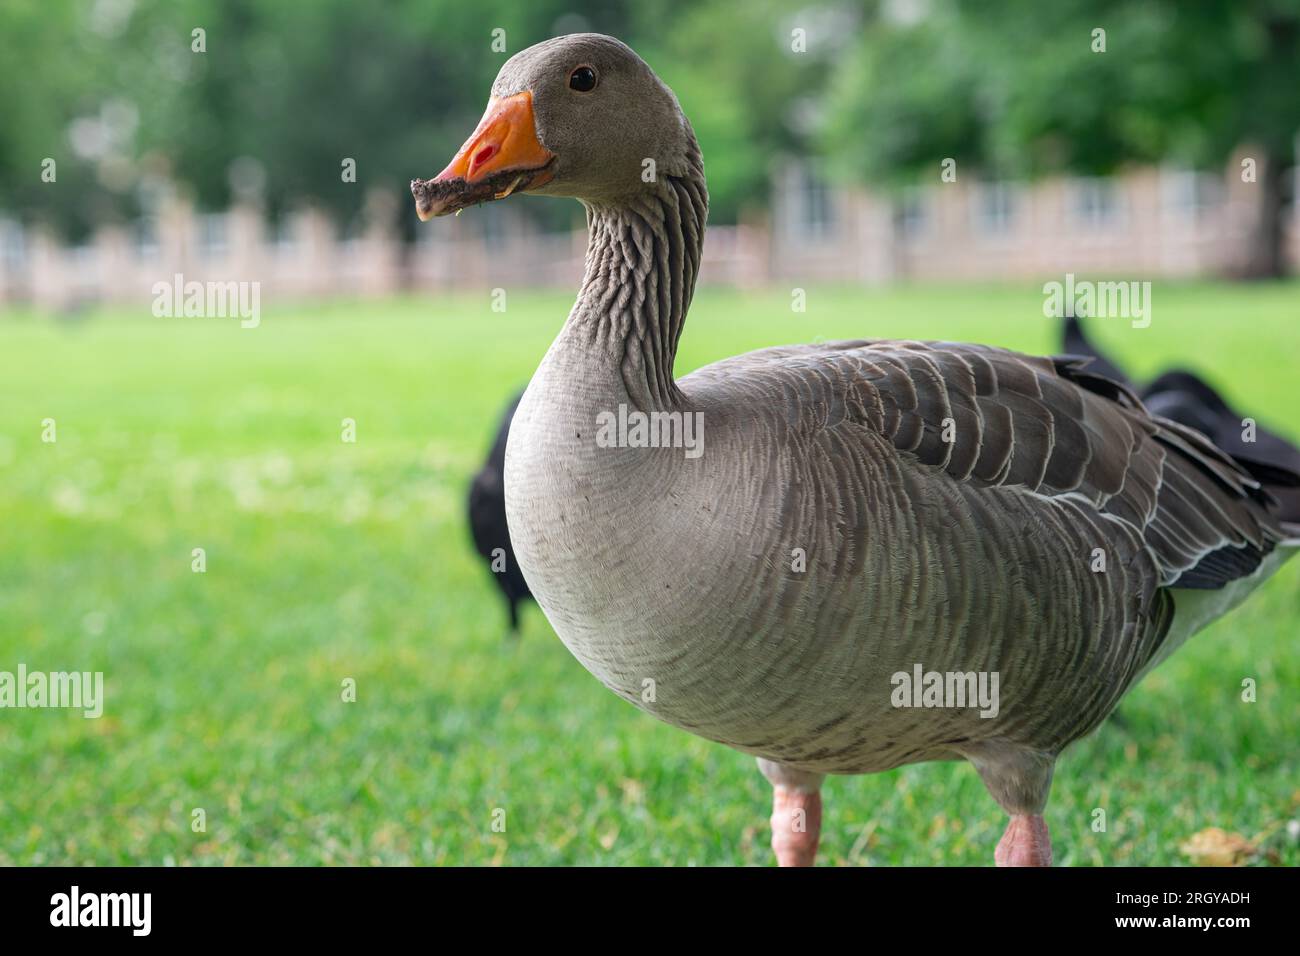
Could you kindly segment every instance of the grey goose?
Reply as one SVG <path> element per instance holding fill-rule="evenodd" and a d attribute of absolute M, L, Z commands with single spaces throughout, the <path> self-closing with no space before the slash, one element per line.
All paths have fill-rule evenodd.
<path fill-rule="evenodd" d="M 1043 812 L 1058 754 L 1099 725 L 1140 678 L 1194 633 L 1238 604 L 1300 546 L 1300 527 L 1284 524 L 1266 487 L 1194 429 L 1150 415 L 1129 388 L 1089 371 L 1083 358 L 1038 358 L 982 345 L 870 340 L 769 348 L 717 362 L 676 380 L 673 363 L 700 265 L 708 203 L 701 151 L 674 94 L 628 46 L 607 36 L 576 33 L 519 51 L 500 68 L 481 124 L 440 175 L 410 184 L 421 220 L 520 192 L 578 198 L 586 208 L 590 242 L 577 302 L 526 389 L 509 434 L 504 478 L 510 535 L 525 579 L 558 636 L 582 665 L 614 693 L 671 725 L 753 755 L 774 787 L 773 848 L 781 865 L 809 865 L 816 856 L 824 775 L 872 773 L 920 761 L 966 759 L 1011 819 L 994 855 L 1000 865 L 1048 865 L 1052 854 Z M 703 423 L 696 454 L 620 427 L 615 442 L 601 424 L 638 414 L 680 441 L 687 423 Z M 970 706 L 976 677 L 997 683 L 996 707 Z M 904 686 L 914 673 L 925 683 L 924 695 Z"/>

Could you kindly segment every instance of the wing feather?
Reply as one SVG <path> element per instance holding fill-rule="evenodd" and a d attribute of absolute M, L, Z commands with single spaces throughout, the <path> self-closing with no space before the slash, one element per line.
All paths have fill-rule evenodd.
<path fill-rule="evenodd" d="M 1162 586 L 1217 588 L 1252 571 L 1284 536 L 1270 498 L 1250 472 L 1197 431 L 1150 414 L 1128 387 L 1084 369 L 1087 359 L 1034 357 L 986 346 L 941 342 L 865 340 L 769 350 L 751 355 L 779 357 L 781 367 L 807 363 L 806 369 L 819 367 L 851 393 L 844 402 L 845 416 L 887 438 L 908 460 L 944 471 L 954 480 L 989 487 L 1020 487 L 1045 497 L 1082 496 L 1099 512 L 1134 528 L 1156 560 Z"/>

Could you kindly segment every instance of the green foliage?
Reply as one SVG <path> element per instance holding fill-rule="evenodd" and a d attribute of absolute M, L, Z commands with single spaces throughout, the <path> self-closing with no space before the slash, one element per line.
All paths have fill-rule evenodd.
<path fill-rule="evenodd" d="M 734 221 L 744 209 L 766 204 L 771 163 L 783 154 L 807 155 L 814 140 L 848 179 L 878 183 L 909 178 L 947 156 L 1003 176 L 1068 168 L 1104 173 L 1127 161 L 1173 158 L 1213 166 L 1246 139 L 1285 163 L 1300 122 L 1300 0 L 1184 2 L 930 0 L 917 22 L 899 23 L 881 11 L 901 7 L 863 0 L 793 10 L 778 0 L 529 0 L 351 2 L 284 3 L 279 0 L 10 0 L 0 11 L 0 76 L 11 95 L 0 131 L 0 207 L 81 233 L 98 220 L 133 216 L 160 175 L 177 179 L 209 209 L 229 202 L 231 163 L 248 156 L 262 167 L 270 213 L 311 201 L 350 223 L 372 185 L 400 193 L 409 179 L 439 170 L 477 121 L 492 78 L 507 55 L 556 33 L 590 29 L 619 36 L 638 49 L 678 93 L 704 147 L 716 221 Z M 104 116 L 121 121 L 108 157 L 78 157 L 70 147 L 70 123 Z M 45 156 L 59 161 L 58 186 L 40 182 L 38 170 Z M 339 166 L 346 156 L 357 161 L 358 183 L 343 183 Z M 807 53 L 791 52 L 791 30 L 808 31 Z M 191 52 L 191 30 L 206 30 L 206 53 Z M 1106 53 L 1092 52 L 1091 30 L 1106 29 Z M 492 30 L 506 30 L 507 52 L 491 50 Z"/>
<path fill-rule="evenodd" d="M 1220 165 L 1235 147 L 1250 141 L 1283 163 L 1291 158 L 1300 115 L 1300 2 L 1289 0 L 1133 3 L 1122 0 L 1011 0 L 990 5 L 986 0 L 933 0 L 928 16 L 909 24 L 874 18 L 836 78 L 825 145 L 829 152 L 876 175 L 932 172 L 943 157 L 953 157 L 996 175 L 1037 173 L 1067 168 L 1092 173 L 1108 173 L 1125 162 L 1173 159 L 1204 167 Z"/>
<path fill-rule="evenodd" d="M 704 154 L 714 221 L 735 221 L 743 210 L 763 207 L 767 204 L 773 160 L 783 154 L 808 152 L 806 124 L 815 119 L 818 97 L 831 67 L 814 31 L 807 53 L 792 52 L 790 31 L 802 21 L 778 0 L 758 0 L 739 5 L 731 0 L 713 0 L 688 6 L 665 25 L 643 24 L 633 44 L 676 93 L 699 139 Z"/>
<path fill-rule="evenodd" d="M 984 162 L 986 132 L 979 118 L 977 78 L 982 67 L 965 41 L 946 17 L 899 29 L 876 22 L 868 26 L 860 43 L 848 53 L 832 81 L 822 142 L 835 167 L 852 180 L 911 180 L 923 163 L 933 175 L 941 159 L 952 157 L 962 164 Z"/>
<path fill-rule="evenodd" d="M 272 216 L 307 201 L 328 209 L 345 225 L 354 219 L 372 185 L 400 194 L 411 177 L 431 175 L 443 166 L 476 124 L 499 66 L 514 52 L 557 33 L 593 30 L 625 38 L 677 88 L 697 127 L 711 172 L 715 220 L 733 218 L 741 205 L 765 202 L 768 157 L 796 144 L 786 108 L 811 73 L 782 49 L 779 3 L 772 0 L 738 6 L 730 1 L 636 0 L 484 0 L 471 4 L 424 0 L 363 4 L 348 0 L 289 3 L 271 0 L 142 0 L 135 4 L 17 1 L 0 10 L 0 72 L 7 88 L 20 88 L 0 129 L 0 207 L 81 234 L 99 220 L 134 217 L 160 178 L 176 179 L 205 209 L 223 209 L 231 199 L 231 164 L 250 157 L 263 176 L 265 201 Z M 77 158 L 67 130 L 77 118 L 103 118 L 106 103 L 135 118 L 103 157 Z M 58 161 L 58 184 L 40 182 L 40 161 L 48 156 Z M 340 175 L 343 158 L 356 160 L 357 183 L 345 183 Z M 537 203 L 531 209 L 567 220 L 569 211 Z M 506 52 L 492 50 L 493 30 L 505 30 Z M 204 30 L 205 52 L 191 50 L 195 28 Z M 100 8 L 125 11 L 117 18 L 94 13 Z"/>
<path fill-rule="evenodd" d="M 91 315 L 72 327 L 12 314 L 0 316 L 0 668 L 104 670 L 108 703 L 99 721 L 63 711 L 0 711 L 0 864 L 767 864 L 770 791 L 749 758 L 660 724 L 608 693 L 563 648 L 536 607 L 527 607 L 519 644 L 506 640 L 504 610 L 464 528 L 463 495 L 505 402 L 533 371 L 569 306 L 571 295 L 518 291 L 503 315 L 483 296 L 356 303 L 268 311 L 256 330 L 225 319 L 153 319 L 138 312 Z M 1126 700 L 1120 717 L 1064 755 L 1047 813 L 1059 861 L 1066 865 L 1183 864 L 1178 845 L 1203 827 L 1220 826 L 1261 840 L 1263 863 L 1300 864 L 1284 825 L 1300 811 L 1294 771 L 1300 560 L 1234 614 L 1193 640 Z M 807 313 L 791 315 L 788 296 L 700 290 L 682 345 L 680 371 L 750 348 L 807 340 L 895 335 L 976 340 L 1043 352 L 1057 347 L 1037 286 L 870 291 L 810 287 Z M 1177 361 L 1209 373 L 1235 403 L 1294 435 L 1295 284 L 1234 288 L 1157 284 L 1152 326 L 1099 323 L 1093 331 L 1141 376 Z M 828 782 L 823 864 L 988 864 L 1005 820 L 967 765 L 941 764 Z M 1240 702 L 1241 679 L 1258 679 L 1258 703 Z M 340 442 L 342 418 L 357 420 L 357 443 Z M 40 442 L 43 418 L 57 419 L 58 442 Z M 207 573 L 191 572 L 192 548 L 206 548 Z M 207 833 L 190 831 L 192 809 L 206 809 Z M 1090 830 L 1095 807 L 1108 811 L 1107 833 Z M 357 679 L 357 702 L 341 701 L 343 678 Z M 506 809 L 506 833 L 491 831 L 493 809 Z"/>

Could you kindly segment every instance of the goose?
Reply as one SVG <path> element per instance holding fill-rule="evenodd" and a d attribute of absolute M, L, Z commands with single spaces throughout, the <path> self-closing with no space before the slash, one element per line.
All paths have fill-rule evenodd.
<path fill-rule="evenodd" d="M 525 391 L 510 432 L 505 463 L 506 508 L 518 565 L 556 634 L 582 665 L 611 691 L 664 722 L 751 755 L 773 787 L 772 846 L 779 865 L 812 865 L 817 852 L 826 775 L 874 773 L 922 761 L 967 760 L 1010 820 L 993 856 L 998 865 L 1051 865 L 1051 843 L 1043 813 L 1061 750 L 1097 727 L 1136 683 L 1195 632 L 1236 606 L 1300 546 L 1300 528 L 1284 524 L 1258 478 L 1196 431 L 1148 414 L 1130 388 L 1089 371 L 1082 358 L 1030 356 L 983 345 L 903 340 L 860 340 L 768 348 L 719 361 L 677 379 L 673 367 L 701 260 L 708 201 L 700 146 L 674 94 L 630 47 L 608 36 L 574 33 L 518 51 L 499 69 L 482 121 L 440 174 L 410 185 L 422 221 L 517 193 L 577 198 L 586 209 L 589 240 L 578 299 Z M 997 698 L 991 708 L 974 701 L 976 679 Z"/>
<path fill-rule="evenodd" d="M 505 509 L 504 470 L 506 447 L 512 419 L 522 397 L 522 393 L 510 403 L 502 416 L 486 461 L 471 481 L 467 504 L 468 522 L 476 551 L 488 562 L 494 581 L 506 600 L 510 635 L 517 635 L 519 630 L 519 603 L 532 596 L 520 570 L 510 541 L 508 522 Z"/>

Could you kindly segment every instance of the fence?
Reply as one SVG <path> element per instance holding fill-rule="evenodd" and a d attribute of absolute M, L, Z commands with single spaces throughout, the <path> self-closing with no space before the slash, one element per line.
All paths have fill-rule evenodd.
<path fill-rule="evenodd" d="M 1243 271 L 1251 232 L 1261 214 L 1257 188 L 1235 176 L 1236 158 L 1222 176 L 1147 167 L 1105 180 L 1056 178 L 1025 184 L 963 180 L 897 196 L 840 188 L 818 178 L 808 164 L 788 163 L 774 175 L 771 220 L 709 228 L 700 282 L 746 287 L 777 283 L 984 280 L 1058 277 L 1065 272 L 1151 277 L 1220 275 Z M 223 214 L 202 214 L 175 194 L 159 204 L 155 215 L 129 226 L 104 225 L 83 245 L 65 245 L 47 231 L 0 219 L 0 303 L 29 303 L 42 311 L 67 312 L 95 302 L 150 305 L 155 284 L 183 275 L 188 282 L 260 282 L 262 302 L 384 296 L 399 292 L 531 285 L 573 288 L 581 277 L 585 248 L 584 231 L 543 232 L 517 207 L 490 204 L 462 216 L 421 225 L 413 245 L 400 240 L 397 197 L 373 193 L 354 231 L 342 232 L 322 213 L 308 209 L 289 216 L 274 230 L 256 206 L 238 205 Z M 1286 254 L 1293 270 L 1300 271 L 1300 230 L 1292 207 L 1285 229 Z"/>

